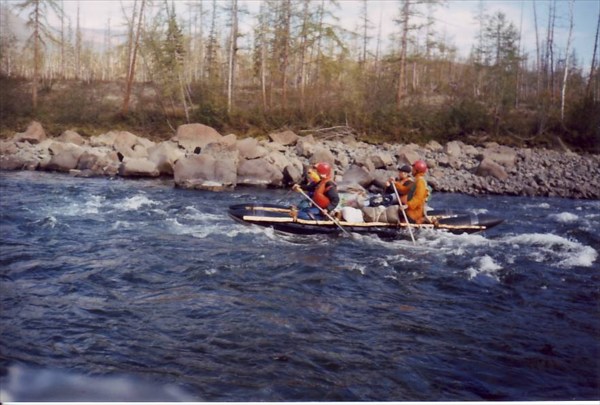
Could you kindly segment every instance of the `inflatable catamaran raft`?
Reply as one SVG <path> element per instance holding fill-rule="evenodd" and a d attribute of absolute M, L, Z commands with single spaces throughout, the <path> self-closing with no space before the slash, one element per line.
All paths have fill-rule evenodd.
<path fill-rule="evenodd" d="M 397 220 L 392 221 L 388 218 L 382 219 L 384 212 L 380 212 L 380 215 L 366 215 L 363 222 L 351 222 L 344 219 L 337 220 L 325 219 L 306 219 L 298 218 L 295 207 L 275 204 L 262 204 L 248 203 L 229 206 L 228 213 L 234 219 L 242 223 L 270 227 L 278 231 L 295 234 L 309 235 L 314 234 L 338 234 L 345 231 L 353 233 L 366 234 L 375 234 L 381 237 L 390 238 L 406 238 L 408 234 L 408 224 Z M 427 212 L 431 223 L 417 224 L 410 224 L 411 230 L 428 229 L 456 234 L 481 232 L 489 229 L 503 222 L 504 220 L 487 214 L 475 214 L 463 211 L 443 210 L 432 210 Z M 393 207 L 387 207 L 388 211 Z"/>

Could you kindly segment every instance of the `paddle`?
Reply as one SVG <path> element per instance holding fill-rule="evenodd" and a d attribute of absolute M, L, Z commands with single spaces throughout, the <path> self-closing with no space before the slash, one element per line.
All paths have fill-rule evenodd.
<path fill-rule="evenodd" d="M 394 181 L 391 181 L 392 186 L 396 196 L 404 218 L 407 224 L 408 228 L 413 244 L 416 244 L 415 239 L 412 230 L 412 228 L 407 216 L 398 192 Z"/>
<path fill-rule="evenodd" d="M 342 227 L 340 223 L 325 210 L 323 209 L 319 206 L 299 187 L 296 188 L 297 192 L 298 191 L 308 200 L 315 206 L 325 215 L 339 227 L 345 234 L 349 236 L 350 234 Z"/>

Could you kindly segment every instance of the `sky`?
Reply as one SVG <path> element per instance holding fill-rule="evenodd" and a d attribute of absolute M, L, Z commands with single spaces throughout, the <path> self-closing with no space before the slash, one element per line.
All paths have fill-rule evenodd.
<path fill-rule="evenodd" d="M 468 56 L 478 32 L 478 27 L 475 18 L 481 0 L 447 0 L 446 5 L 438 8 L 435 15 L 437 31 L 458 48 L 459 56 L 464 57 Z M 533 16 L 533 2 L 535 1 L 537 11 L 539 36 L 543 39 L 547 25 L 549 0 L 482 0 L 488 15 L 501 10 L 522 34 L 523 47 L 531 56 L 535 55 L 535 24 Z M 123 22 L 121 3 L 129 10 L 133 2 L 128 0 L 63 0 L 65 12 L 75 22 L 78 2 L 80 6 L 80 20 L 83 28 L 105 29 L 109 17 L 114 28 Z M 574 0 L 574 25 L 571 49 L 575 48 L 578 61 L 584 66 L 589 66 L 592 58 L 598 16 L 600 12 L 600 0 Z M 392 21 L 398 16 L 399 0 L 368 0 L 369 16 L 375 27 L 370 35 L 377 36 L 377 27 L 381 20 L 382 38 L 386 38 L 399 27 Z M 563 53 L 566 47 L 569 21 L 569 0 L 557 0 L 557 16 L 555 34 L 555 43 Z M 340 5 L 338 15 L 341 25 L 350 30 L 357 29 L 362 0 L 338 0 Z M 195 0 L 176 0 L 177 11 L 180 18 L 187 18 L 188 9 L 187 4 Z M 260 0 L 241 0 L 250 12 L 250 19 L 258 11 Z M 217 0 L 221 4 L 226 4 L 230 0 Z M 209 7 L 213 0 L 204 0 Z"/>

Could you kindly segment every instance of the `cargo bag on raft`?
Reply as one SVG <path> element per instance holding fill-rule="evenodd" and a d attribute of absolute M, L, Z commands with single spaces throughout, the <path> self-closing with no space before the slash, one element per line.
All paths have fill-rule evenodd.
<path fill-rule="evenodd" d="M 375 222 L 394 223 L 399 223 L 401 217 L 399 213 L 400 207 L 397 205 L 387 206 L 389 207 L 382 206 L 370 207 L 366 207 L 362 208 L 365 223 L 366 222 Z"/>
<path fill-rule="evenodd" d="M 348 207 L 343 207 L 341 210 L 343 219 L 348 222 L 357 223 L 361 223 L 365 222 L 363 217 L 363 213 L 360 209 L 352 207 L 346 206 Z"/>

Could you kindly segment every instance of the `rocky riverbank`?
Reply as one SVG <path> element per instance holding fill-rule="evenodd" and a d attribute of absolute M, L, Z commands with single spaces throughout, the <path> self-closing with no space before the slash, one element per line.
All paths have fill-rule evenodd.
<path fill-rule="evenodd" d="M 353 135 L 317 132 L 302 137 L 289 130 L 270 134 L 267 139 L 241 138 L 233 134 L 223 136 L 212 128 L 201 124 L 188 124 L 180 126 L 170 140 L 158 143 L 125 131 L 113 131 L 86 139 L 73 131 L 67 130 L 57 137 L 48 137 L 41 123 L 32 122 L 26 130 L 0 142 L 0 170 L 40 170 L 66 172 L 76 176 L 173 177 L 176 187 L 210 190 L 221 190 L 245 185 L 273 187 L 288 187 L 301 179 L 303 168 L 318 161 L 326 161 L 334 165 L 339 188 L 358 185 L 372 191 L 396 173 L 397 165 L 424 159 L 429 167 L 428 180 L 434 191 L 462 193 L 472 195 L 488 194 L 600 199 L 600 155 L 541 149 L 518 149 L 491 143 L 475 146 L 455 141 L 442 145 L 433 141 L 423 146 L 412 144 L 394 144 L 372 145 L 358 141 Z"/>

